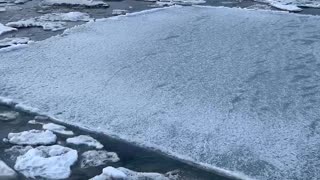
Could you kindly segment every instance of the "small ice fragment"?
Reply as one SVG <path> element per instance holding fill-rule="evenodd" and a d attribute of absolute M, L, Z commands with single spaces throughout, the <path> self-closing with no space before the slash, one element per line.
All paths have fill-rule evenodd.
<path fill-rule="evenodd" d="M 65 179 L 69 177 L 71 173 L 70 167 L 77 161 L 78 157 L 77 151 L 70 148 L 65 147 L 58 145 L 54 145 L 52 146 L 41 146 L 30 150 L 23 155 L 18 157 L 14 168 L 18 171 L 24 175 L 29 178 L 41 177 L 47 179 Z"/>
<path fill-rule="evenodd" d="M 89 21 L 91 20 L 90 16 L 86 13 L 78 12 L 70 12 L 68 13 L 56 13 L 46 14 L 38 18 L 39 21 L 70 21 L 74 22 L 79 21 Z"/>
<path fill-rule="evenodd" d="M 6 10 L 6 8 L 4 7 L 0 7 L 0 12 L 5 12 Z"/>
<path fill-rule="evenodd" d="M 126 168 L 120 167 L 118 168 L 116 168 L 126 174 L 126 176 L 131 177 L 128 179 L 148 179 L 165 180 L 170 180 L 169 178 L 164 175 L 159 173 L 147 172 L 136 172 Z"/>
<path fill-rule="evenodd" d="M 102 1 L 84 0 L 45 0 L 42 2 L 46 5 L 64 6 L 77 6 L 94 7 L 108 7 L 110 6 L 106 3 Z"/>
<path fill-rule="evenodd" d="M 43 123 L 39 122 L 38 122 L 35 120 L 30 120 L 29 119 L 28 124 L 35 124 L 33 125 L 38 124 L 43 125 Z"/>
<path fill-rule="evenodd" d="M 49 124 L 43 124 L 43 129 L 49 130 L 59 134 L 68 135 L 73 135 L 75 134 L 71 131 L 64 130 L 67 128 L 64 126 L 52 123 L 47 123 Z"/>
<path fill-rule="evenodd" d="M 79 145 L 85 145 L 97 148 L 98 149 L 102 149 L 104 147 L 100 142 L 93 138 L 89 136 L 85 135 L 80 135 L 75 137 L 69 138 L 65 141 L 70 144 Z"/>
<path fill-rule="evenodd" d="M 7 180 L 16 179 L 17 177 L 17 176 L 16 172 L 12 169 L 5 163 L 1 160 L 0 161 L 0 179 L 3 180 Z"/>
<path fill-rule="evenodd" d="M 128 11 L 126 10 L 119 9 L 115 9 L 112 11 L 112 15 L 124 15 L 128 13 Z"/>
<path fill-rule="evenodd" d="M 34 117 L 35 120 L 44 121 L 50 119 L 46 116 L 38 115 Z"/>
<path fill-rule="evenodd" d="M 84 152 L 81 156 L 82 157 L 81 162 L 81 168 L 94 167 L 98 166 L 103 165 L 109 162 L 116 162 L 120 160 L 118 156 L 115 152 L 110 152 L 103 150 L 98 151 L 94 150 Z"/>
<path fill-rule="evenodd" d="M 0 35 L 1 35 L 7 32 L 15 31 L 18 29 L 15 28 L 6 26 L 1 23 L 0 24 Z"/>
<path fill-rule="evenodd" d="M 19 28 L 36 27 L 40 27 L 46 30 L 56 31 L 65 29 L 64 25 L 66 24 L 63 22 L 56 22 L 42 21 L 38 21 L 32 18 L 27 20 L 22 20 L 14 22 L 10 22 L 6 24 L 7 26 L 15 28 Z"/>
<path fill-rule="evenodd" d="M 119 170 L 113 167 L 109 166 L 105 168 L 104 167 L 102 174 L 101 174 L 90 179 L 91 180 L 112 180 L 110 179 L 119 180 L 123 180 L 127 178 L 126 174 Z"/>
<path fill-rule="evenodd" d="M 45 130 L 47 131 L 37 130 L 28 130 L 30 131 L 25 131 L 18 133 L 9 133 L 8 136 L 9 142 L 13 144 L 22 145 L 46 145 L 55 143 L 57 138 L 55 134 L 54 135 L 51 131 Z"/>
<path fill-rule="evenodd" d="M 8 112 L 4 112 L 0 113 L 0 121 L 11 121 L 16 119 L 19 115 L 19 114 L 18 112 L 10 111 L 6 111 Z"/>

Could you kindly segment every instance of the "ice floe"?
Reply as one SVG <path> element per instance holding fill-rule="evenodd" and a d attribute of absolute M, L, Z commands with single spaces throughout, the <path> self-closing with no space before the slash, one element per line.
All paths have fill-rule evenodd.
<path fill-rule="evenodd" d="M 104 146 L 98 141 L 90 136 L 86 135 L 80 135 L 75 137 L 69 138 L 65 141 L 70 144 L 79 145 L 86 145 L 92 147 L 94 147 L 98 149 L 102 149 Z"/>
<path fill-rule="evenodd" d="M 15 145 L 8 149 L 5 149 L 4 153 L 5 152 L 7 156 L 9 156 L 11 160 L 15 162 L 17 158 L 18 157 L 24 154 L 31 149 L 32 149 L 32 146 L 25 146 Z"/>
<path fill-rule="evenodd" d="M 0 24 L 0 35 L 1 35 L 8 32 L 14 31 L 18 30 L 15 28 L 6 26 L 1 23 Z"/>
<path fill-rule="evenodd" d="M 107 163 L 114 162 L 116 162 L 120 160 L 118 156 L 115 152 L 110 152 L 103 150 L 91 150 L 84 152 L 81 156 L 81 168 L 93 167 L 103 165 Z"/>
<path fill-rule="evenodd" d="M 4 162 L 1 159 L 0 162 L 0 179 L 3 180 L 10 180 L 17 179 L 17 173 L 12 169 Z"/>
<path fill-rule="evenodd" d="M 180 5 L 194 5 L 206 3 L 206 1 L 204 0 L 160 0 L 155 3 L 159 6 L 165 6 Z"/>
<path fill-rule="evenodd" d="M 106 3 L 102 1 L 84 0 L 43 0 L 43 3 L 46 5 L 51 5 L 60 6 L 58 5 L 65 6 L 77 6 L 94 7 L 108 7 L 110 6 Z"/>
<path fill-rule="evenodd" d="M 31 124 L 36 125 L 34 124 L 44 125 L 44 123 L 39 122 L 33 119 L 34 120 L 30 120 L 29 119 L 28 124 Z"/>
<path fill-rule="evenodd" d="M 90 21 L 90 18 L 88 14 L 79 12 L 71 12 L 67 13 L 56 13 L 46 14 L 42 16 L 28 19 L 26 20 L 22 20 L 14 22 L 10 22 L 5 25 L 14 28 L 36 27 L 40 27 L 46 30 L 56 31 L 65 29 L 66 27 L 65 26 L 67 21 Z"/>
<path fill-rule="evenodd" d="M 14 38 L 7 38 L 0 40 L 0 48 L 3 48 L 15 46 L 23 44 L 27 44 L 31 42 L 29 38 L 25 37 L 16 37 Z"/>
<path fill-rule="evenodd" d="M 112 15 L 124 15 L 128 13 L 128 10 L 117 9 L 113 9 L 112 11 Z"/>
<path fill-rule="evenodd" d="M 72 131 L 68 130 L 67 131 L 65 126 L 64 126 L 52 123 L 47 123 L 49 124 L 43 124 L 43 129 L 49 130 L 59 134 L 67 135 L 72 136 L 70 135 L 74 135 L 74 133 Z"/>
<path fill-rule="evenodd" d="M 104 168 L 102 174 L 96 176 L 91 179 L 92 180 L 125 180 L 123 179 L 134 180 L 146 179 L 155 180 L 175 180 L 176 178 L 176 176 L 170 176 L 170 178 L 164 175 L 159 173 L 141 172 L 136 172 L 123 167 L 115 168 L 111 166 L 107 166 L 109 167 Z"/>
<path fill-rule="evenodd" d="M 9 133 L 8 135 L 8 139 L 10 143 L 20 145 L 46 145 L 55 143 L 57 138 L 55 134 L 54 135 L 51 131 L 45 130 L 46 131 L 38 130 L 28 130 L 30 131 L 25 131 L 18 133 Z"/>
<path fill-rule="evenodd" d="M 4 112 L 0 112 L 0 121 L 11 121 L 16 119 L 19 115 L 19 113 L 14 111 L 8 111 Z"/>
<path fill-rule="evenodd" d="M 70 148 L 65 147 L 58 145 L 51 146 L 42 146 L 31 149 L 23 155 L 19 156 L 16 161 L 14 168 L 25 176 L 29 178 L 33 178 L 38 177 L 49 179 L 64 179 L 69 177 L 71 173 L 70 167 L 77 161 L 78 157 L 77 151 Z"/>

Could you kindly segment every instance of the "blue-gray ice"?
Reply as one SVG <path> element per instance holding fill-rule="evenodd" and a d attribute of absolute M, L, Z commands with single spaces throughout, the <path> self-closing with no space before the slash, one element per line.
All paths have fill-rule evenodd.
<path fill-rule="evenodd" d="M 257 179 L 304 179 L 308 180 L 320 178 L 320 17 L 296 15 L 276 12 L 221 8 L 183 7 L 175 7 L 161 10 L 89 23 L 70 30 L 62 37 L 55 37 L 19 50 L 0 53 L 0 96 L 11 98 L 37 108 L 67 122 L 84 126 L 99 131 L 118 136 L 127 140 L 151 147 L 204 164 L 242 173 Z"/>

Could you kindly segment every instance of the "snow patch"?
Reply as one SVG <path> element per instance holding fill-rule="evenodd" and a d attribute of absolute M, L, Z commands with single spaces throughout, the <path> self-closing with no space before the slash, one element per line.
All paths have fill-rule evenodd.
<path fill-rule="evenodd" d="M 3 112 L 1 113 L 0 111 L 0 121 L 11 121 L 16 119 L 19 115 L 19 113 L 14 111 L 5 111 L 7 112 Z"/>
<path fill-rule="evenodd" d="M 103 165 L 109 162 L 117 162 L 120 160 L 118 156 L 115 152 L 110 152 L 103 150 L 98 150 L 100 151 L 94 150 L 84 152 L 81 156 L 82 157 L 81 162 L 81 168 L 95 167 L 98 166 Z"/>
<path fill-rule="evenodd" d="M 14 168 L 25 176 L 29 178 L 33 178 L 40 177 L 50 179 L 64 179 L 69 177 L 71 173 L 70 167 L 77 161 L 78 155 L 76 150 L 58 145 L 54 145 L 52 146 L 42 146 L 35 148 L 31 149 L 23 155 L 18 157 L 15 164 Z"/>
<path fill-rule="evenodd" d="M 43 124 L 43 129 L 49 130 L 59 134 L 67 135 L 71 136 L 75 134 L 71 131 L 66 130 L 66 127 L 64 126 L 52 123 L 47 123 L 49 124 Z"/>
<path fill-rule="evenodd" d="M 0 35 L 1 35 L 8 32 L 14 31 L 18 30 L 15 28 L 6 26 L 1 23 L 0 24 Z"/>
<path fill-rule="evenodd" d="M 9 142 L 13 144 L 22 145 L 46 145 L 55 143 L 57 138 L 55 134 L 54 135 L 51 131 L 45 130 L 47 131 L 37 130 L 28 130 L 30 131 L 25 131 L 18 133 L 9 133 L 8 136 Z"/>
<path fill-rule="evenodd" d="M 7 180 L 16 179 L 17 177 L 17 175 L 15 171 L 9 167 L 6 163 L 1 160 L 0 161 L 0 179 L 3 180 Z"/>
<path fill-rule="evenodd" d="M 102 1 L 84 0 L 43 0 L 43 3 L 46 5 L 64 6 L 77 6 L 94 7 L 108 7 L 110 6 L 106 3 Z"/>
<path fill-rule="evenodd" d="M 75 137 L 69 138 L 65 141 L 70 144 L 79 145 L 85 145 L 97 148 L 98 149 L 102 149 L 104 146 L 98 141 L 90 136 L 86 135 L 80 135 Z"/>

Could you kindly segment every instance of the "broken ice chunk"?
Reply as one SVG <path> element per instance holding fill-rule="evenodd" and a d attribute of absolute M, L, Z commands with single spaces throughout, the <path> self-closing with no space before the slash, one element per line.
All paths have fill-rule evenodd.
<path fill-rule="evenodd" d="M 6 26 L 0 23 L 0 35 L 1 35 L 7 32 L 15 31 L 18 29 L 15 28 Z"/>
<path fill-rule="evenodd" d="M 119 9 L 115 9 L 112 11 L 112 15 L 124 15 L 128 13 L 128 11 L 126 10 Z"/>
<path fill-rule="evenodd" d="M 42 2 L 46 5 L 64 6 L 77 6 L 94 7 L 106 7 L 110 6 L 106 3 L 102 1 L 84 0 L 45 0 Z"/>
<path fill-rule="evenodd" d="M 52 123 L 47 123 L 49 124 L 43 124 L 43 129 L 49 130 L 59 134 L 68 135 L 73 135 L 75 134 L 71 131 L 66 130 L 66 127 L 64 126 Z"/>
<path fill-rule="evenodd" d="M 94 167 L 98 166 L 103 165 L 109 162 L 116 162 L 120 160 L 118 156 L 115 152 L 110 152 L 103 150 L 98 151 L 96 150 L 85 151 L 81 156 L 82 157 L 81 164 L 81 168 Z"/>
<path fill-rule="evenodd" d="M 9 133 L 8 136 L 9 142 L 13 144 L 22 145 L 46 145 L 55 143 L 57 138 L 55 134 L 54 135 L 51 131 L 45 130 L 47 131 L 37 130 L 28 130 L 30 131 L 25 131 L 18 133 Z"/>
<path fill-rule="evenodd" d="M 16 119 L 19 115 L 19 114 L 18 112 L 10 111 L 6 111 L 8 112 L 4 112 L 0 113 L 0 121 L 11 121 Z M 0 42 L 0 48 L 1 46 L 1 40 Z"/>
<path fill-rule="evenodd" d="M 5 163 L 1 160 L 0 161 L 0 179 L 3 180 L 7 180 L 16 179 L 17 177 L 17 176 L 16 172 L 12 169 Z"/>
<path fill-rule="evenodd" d="M 104 147 L 100 142 L 93 138 L 89 136 L 85 135 L 80 135 L 72 138 L 68 138 L 66 141 L 67 143 L 77 145 L 85 145 L 97 148 L 98 149 L 102 149 Z"/>
<path fill-rule="evenodd" d="M 18 171 L 24 175 L 29 178 L 41 177 L 47 179 L 64 179 L 69 177 L 71 173 L 70 167 L 77 161 L 78 155 L 76 150 L 58 145 L 54 145 L 52 146 L 41 146 L 30 150 L 23 155 L 18 157 L 14 168 Z"/>

